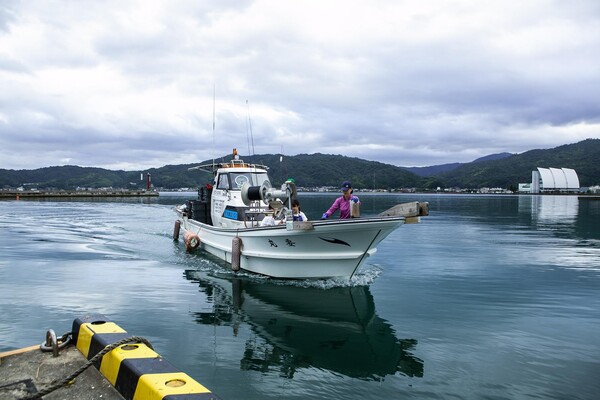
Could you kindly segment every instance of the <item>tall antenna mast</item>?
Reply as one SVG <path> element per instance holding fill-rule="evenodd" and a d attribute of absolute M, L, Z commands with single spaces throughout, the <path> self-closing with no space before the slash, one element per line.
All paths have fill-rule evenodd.
<path fill-rule="evenodd" d="M 252 146 L 252 155 L 255 155 L 255 152 L 253 138 L 252 127 L 250 115 L 249 104 L 247 99 L 246 101 L 248 113 L 248 122 L 250 135 Z"/>
<path fill-rule="evenodd" d="M 213 84 L 213 118 L 212 131 L 213 151 L 213 169 L 214 171 L 215 163 L 215 150 L 216 152 L 215 145 L 215 100 L 216 94 L 215 84 Z"/>
<path fill-rule="evenodd" d="M 251 155 L 250 146 L 250 137 L 249 118 L 249 111 L 248 100 L 246 100 L 246 103 L 248 111 L 248 117 L 246 121 L 247 141 L 248 151 L 248 155 Z"/>

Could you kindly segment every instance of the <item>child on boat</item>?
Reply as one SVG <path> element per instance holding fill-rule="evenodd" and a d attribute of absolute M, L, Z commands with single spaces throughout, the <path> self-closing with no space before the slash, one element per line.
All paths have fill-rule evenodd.
<path fill-rule="evenodd" d="M 308 221 L 308 219 L 304 213 L 300 210 L 300 204 L 298 199 L 293 199 L 292 202 L 292 207 L 293 221 Z"/>

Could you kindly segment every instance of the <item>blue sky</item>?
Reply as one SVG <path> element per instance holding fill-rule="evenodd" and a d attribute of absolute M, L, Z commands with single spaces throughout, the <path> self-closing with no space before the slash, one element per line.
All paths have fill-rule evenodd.
<path fill-rule="evenodd" d="M 473 0 L 309 1 L 25 1 L 3 0 L 0 4 L 0 168 L 27 169 L 66 164 L 132 170 L 201 161 L 226 154 L 235 146 L 243 156 L 253 151 L 249 139 L 251 130 L 255 153 L 316 153 L 339 154 L 403 166 L 423 166 L 454 162 L 467 162 L 485 155 L 501 152 L 517 153 L 600 137 L 600 3 L 596 0 L 571 2 L 543 0 L 485 2 Z M 213 89 L 215 93 L 215 130 L 213 135 Z"/>

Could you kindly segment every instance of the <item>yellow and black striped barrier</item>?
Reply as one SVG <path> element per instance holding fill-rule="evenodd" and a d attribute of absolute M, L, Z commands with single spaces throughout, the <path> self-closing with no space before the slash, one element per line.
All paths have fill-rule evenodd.
<path fill-rule="evenodd" d="M 177 369 L 144 343 L 129 343 L 118 346 L 105 355 L 94 365 L 119 392 L 126 400 L 193 400 L 200 399 L 205 400 L 212 399 L 219 400 L 218 396 L 186 374 Z M 131 336 L 116 324 L 100 314 L 94 314 L 75 319 L 73 323 L 72 336 L 79 351 L 89 360 L 109 345 Z"/>

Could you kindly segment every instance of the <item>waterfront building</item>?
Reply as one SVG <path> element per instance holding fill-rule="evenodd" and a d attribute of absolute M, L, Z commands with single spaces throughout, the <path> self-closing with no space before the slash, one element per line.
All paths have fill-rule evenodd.
<path fill-rule="evenodd" d="M 519 191 L 525 192 L 529 192 L 534 194 L 548 192 L 579 192 L 580 188 L 580 185 L 577 173 L 574 169 L 564 168 L 544 168 L 538 167 L 536 171 L 532 171 L 532 178 L 531 185 L 527 188 L 526 184 L 519 184 Z"/>

